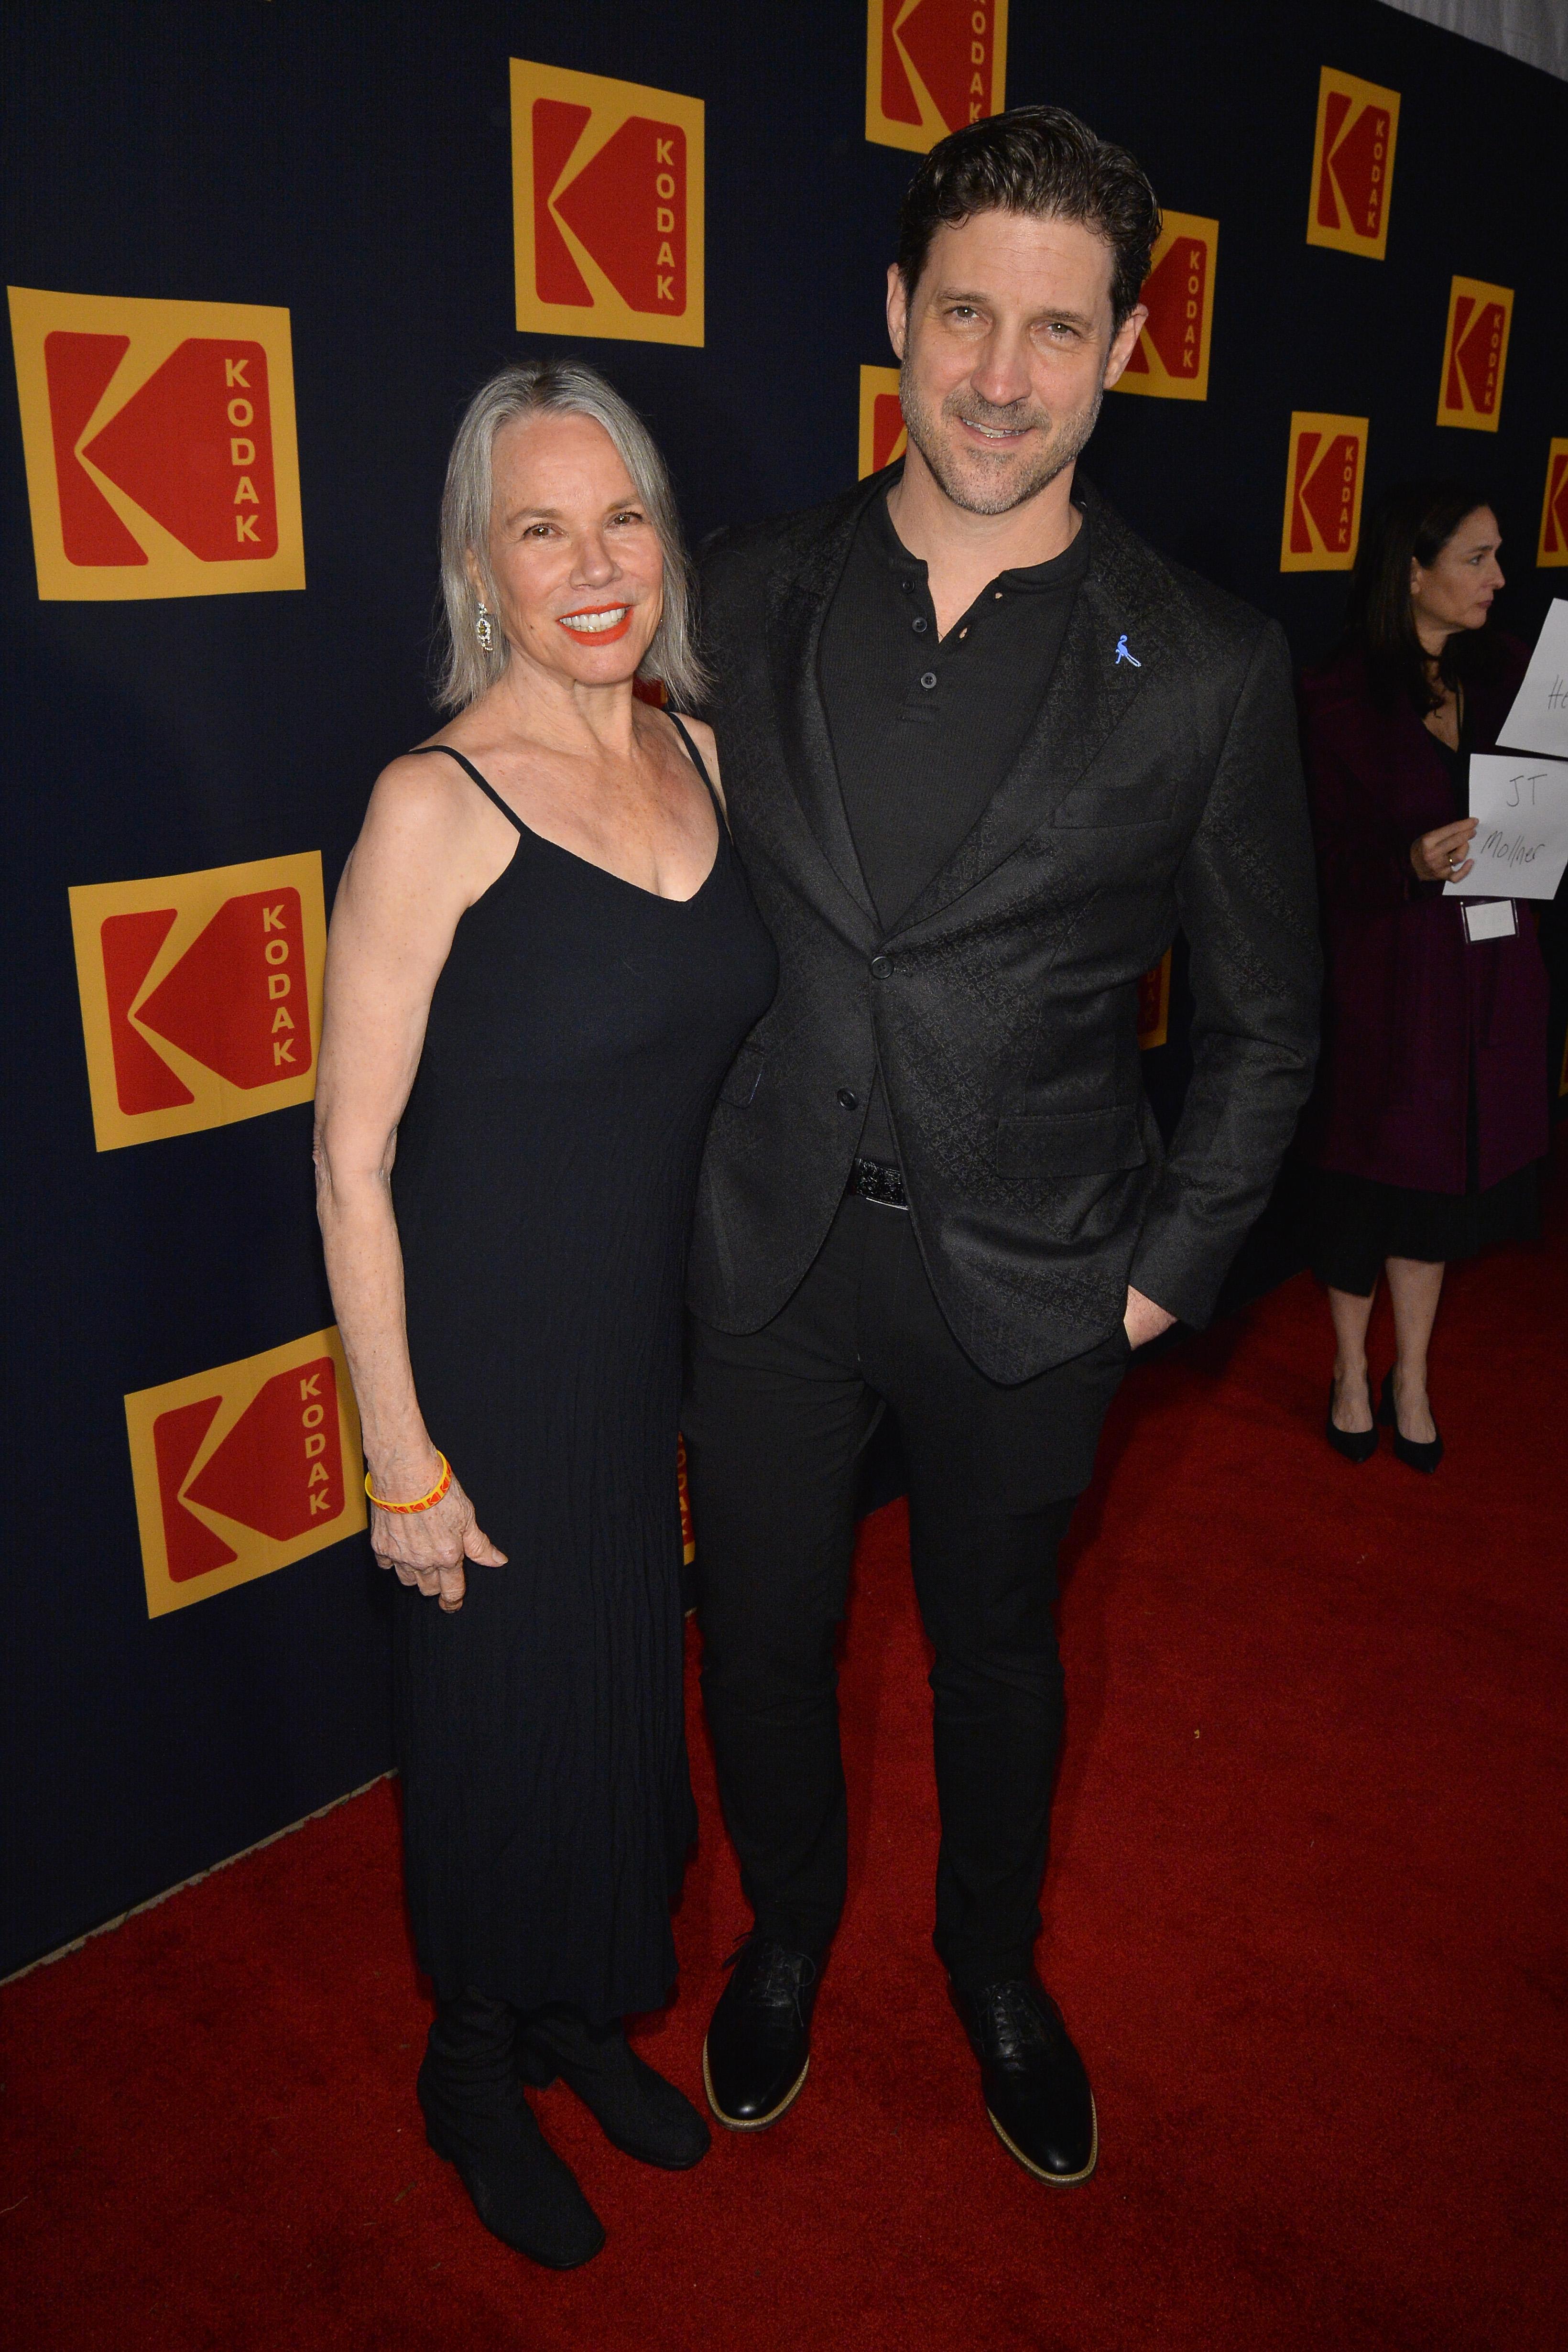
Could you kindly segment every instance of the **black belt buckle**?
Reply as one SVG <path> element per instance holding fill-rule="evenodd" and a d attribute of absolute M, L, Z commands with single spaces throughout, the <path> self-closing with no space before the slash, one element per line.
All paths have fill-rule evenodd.
<path fill-rule="evenodd" d="M 907 1213 L 909 1204 L 901 1171 L 896 1165 L 857 1157 L 852 1164 L 849 1190 L 858 1197 L 878 1205 Z"/>

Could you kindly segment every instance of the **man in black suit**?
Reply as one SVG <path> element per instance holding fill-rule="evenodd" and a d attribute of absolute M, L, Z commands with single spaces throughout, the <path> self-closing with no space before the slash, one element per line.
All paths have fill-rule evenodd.
<path fill-rule="evenodd" d="M 704 602 L 716 726 L 736 840 L 782 960 L 779 994 L 733 1066 L 710 1133 L 691 1261 L 692 1365 L 684 1423 L 703 1583 L 704 1691 L 724 1810 L 755 1921 L 712 2018 L 703 2063 L 714 2113 L 741 2130 L 773 2123 L 805 2082 L 814 1992 L 845 1897 L 846 1821 L 832 1650 L 850 1570 L 857 1460 L 881 1412 L 895 1416 L 908 1465 L 913 1578 L 930 1641 L 942 1829 L 934 1935 L 998 2134 L 1037 2178 L 1065 2184 L 1093 2170 L 1098 2134 L 1086 2071 L 1033 1964 L 1063 1696 L 1053 1621 L 1056 1555 L 1128 1358 L 1177 1318 L 1202 1326 L 1239 1242 L 1265 1202 L 1311 1080 L 1319 982 L 1311 872 L 1287 647 L 1277 625 L 1153 554 L 1075 474 L 1075 462 L 1136 341 L 1159 208 L 1138 165 L 1060 109 L 1026 108 L 953 133 L 922 162 L 905 201 L 887 307 L 908 429 L 908 458 L 822 509 L 720 538 L 704 557 Z M 1193 1080 L 1168 1150 L 1141 1089 L 1136 987 L 1181 926 L 1195 994 Z"/>

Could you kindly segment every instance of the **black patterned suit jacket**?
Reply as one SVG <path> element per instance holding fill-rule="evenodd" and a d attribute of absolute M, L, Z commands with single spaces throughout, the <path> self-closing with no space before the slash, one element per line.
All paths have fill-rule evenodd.
<path fill-rule="evenodd" d="M 1092 552 L 1048 689 L 1013 766 L 970 834 L 889 933 L 881 929 L 859 867 L 841 796 L 817 676 L 820 631 L 863 507 L 891 478 L 884 473 L 825 508 L 716 537 L 701 554 L 705 653 L 717 682 L 710 705 L 734 839 L 782 963 L 777 998 L 740 1050 L 709 1130 L 689 1266 L 689 1301 L 699 1318 L 731 1333 L 757 1329 L 781 1308 L 809 1268 L 842 1199 L 874 1075 L 880 1068 L 922 1260 L 955 1338 L 985 1375 L 1013 1383 L 1103 1341 L 1121 1320 L 1129 1282 L 1193 1326 L 1206 1322 L 1233 1255 L 1266 1201 L 1312 1080 L 1321 981 L 1313 876 L 1288 650 L 1280 629 L 1256 611 L 1159 557 L 1079 478 Z M 1168 1150 L 1143 1093 L 1136 1031 L 1138 985 L 1181 927 L 1189 944 L 1195 1005 L 1191 1085 Z"/>

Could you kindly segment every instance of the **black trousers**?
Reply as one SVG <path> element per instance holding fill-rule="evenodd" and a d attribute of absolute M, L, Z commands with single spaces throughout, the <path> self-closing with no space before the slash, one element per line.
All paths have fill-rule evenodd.
<path fill-rule="evenodd" d="M 1122 1329 L 1081 1357 L 1014 1387 L 981 1375 L 953 1339 L 927 1280 L 908 1213 L 847 1198 L 812 1270 L 784 1308 L 759 1332 L 736 1337 L 697 1324 L 683 1422 L 702 1592 L 703 1691 L 724 1813 L 758 1932 L 822 1960 L 843 1908 L 847 1872 L 846 1797 L 837 1729 L 834 1638 L 848 1593 L 858 1459 L 884 1406 L 895 1415 L 908 1465 L 912 1572 L 925 1629 L 936 1654 L 931 1676 L 942 1834 L 936 1895 L 935 1948 L 956 1982 L 970 1990 L 1030 1969 L 1062 1720 L 1062 1677 L 1054 1624 L 1057 1550 L 1092 1467 L 1099 1431 L 1129 1356 Z"/>

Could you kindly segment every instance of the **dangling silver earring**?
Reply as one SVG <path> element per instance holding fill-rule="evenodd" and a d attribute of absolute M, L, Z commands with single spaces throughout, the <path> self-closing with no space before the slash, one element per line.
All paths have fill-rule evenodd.
<path fill-rule="evenodd" d="M 475 635 L 479 646 L 487 654 L 493 649 L 494 636 L 492 619 L 481 599 L 479 604 L 475 625 Z"/>

